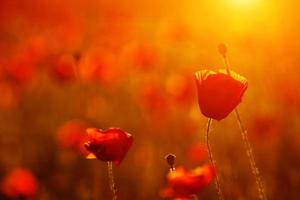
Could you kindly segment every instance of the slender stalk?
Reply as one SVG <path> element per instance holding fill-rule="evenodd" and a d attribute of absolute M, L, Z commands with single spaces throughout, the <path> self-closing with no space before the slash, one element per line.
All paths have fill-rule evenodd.
<path fill-rule="evenodd" d="M 107 162 L 108 171 L 109 181 L 110 189 L 112 193 L 112 200 L 117 200 L 117 191 L 115 185 L 114 177 L 113 172 L 113 166 L 111 161 Z"/>
<path fill-rule="evenodd" d="M 165 158 L 167 162 L 168 166 L 169 164 L 170 170 L 169 168 L 170 172 L 171 173 L 172 173 L 176 171 L 175 167 L 175 163 L 176 157 L 174 154 L 169 154 L 165 156 Z"/>
<path fill-rule="evenodd" d="M 213 157 L 213 156 L 210 143 L 209 137 L 209 133 L 210 127 L 212 120 L 210 117 L 208 120 L 206 132 L 206 139 L 207 147 L 209 155 L 210 161 L 214 169 L 216 170 L 216 162 L 214 158 Z M 224 198 L 221 188 L 219 177 L 217 172 L 216 171 L 215 180 L 215 186 L 217 190 L 219 200 L 224 200 Z"/>
<path fill-rule="evenodd" d="M 252 173 L 254 175 L 257 188 L 260 200 L 267 200 L 267 198 L 260 174 L 260 173 L 255 161 L 255 157 L 253 152 L 252 147 L 248 138 L 247 130 L 245 128 L 243 124 L 237 108 L 235 108 L 235 114 L 240 130 L 245 150 L 246 150 L 248 159 L 249 160 Z M 228 75 L 232 75 L 231 74 L 229 69 L 230 67 L 228 60 L 229 59 L 225 56 L 222 56 L 225 67 L 228 74 Z"/>
<path fill-rule="evenodd" d="M 263 200 L 267 200 L 267 197 L 265 191 L 260 174 L 259 170 L 256 164 L 254 155 L 252 147 L 249 141 L 247 131 L 244 127 L 240 117 L 239 113 L 237 109 L 235 109 L 235 114 L 239 125 L 242 138 L 247 154 L 250 163 L 252 174 L 254 175 L 255 179 L 255 180 L 259 194 L 259 199 Z"/>
<path fill-rule="evenodd" d="M 177 169 L 173 168 L 168 169 L 170 170 L 170 173 L 172 173 L 176 171 L 176 170 Z"/>
<path fill-rule="evenodd" d="M 229 64 L 228 60 L 226 56 L 221 57 L 223 58 L 224 65 L 227 73 L 229 74 L 227 75 L 231 75 L 229 68 Z"/>

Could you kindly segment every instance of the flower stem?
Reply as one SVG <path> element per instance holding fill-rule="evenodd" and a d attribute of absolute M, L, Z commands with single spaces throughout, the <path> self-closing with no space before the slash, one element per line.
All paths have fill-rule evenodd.
<path fill-rule="evenodd" d="M 108 161 L 107 164 L 108 170 L 109 182 L 110 188 L 112 195 L 112 200 L 117 200 L 117 193 L 116 195 L 117 191 L 115 185 L 114 177 L 113 172 L 113 166 L 111 161 Z"/>
<path fill-rule="evenodd" d="M 259 199 L 262 200 L 267 200 L 267 198 L 263 184 L 261 178 L 259 170 L 256 164 L 254 155 L 251 144 L 250 143 L 248 137 L 247 131 L 244 126 L 243 124 L 237 108 L 235 108 L 235 113 L 237 121 L 239 125 L 240 131 L 242 137 L 243 143 L 243 145 L 247 153 L 247 156 L 250 163 L 252 174 L 254 175 L 257 188 L 259 195 Z M 229 71 L 230 66 L 228 60 L 229 59 L 225 56 L 222 56 L 225 67 L 228 74 L 229 75 L 231 75 L 230 70 Z"/>
<path fill-rule="evenodd" d="M 175 168 L 170 168 L 169 171 L 170 169 L 170 173 L 172 173 L 176 171 Z"/>
<path fill-rule="evenodd" d="M 263 184 L 261 178 L 259 170 L 256 164 L 252 147 L 249 141 L 247 131 L 244 127 L 240 117 L 239 113 L 237 109 L 235 109 L 235 113 L 240 129 L 243 142 L 245 148 L 247 153 L 248 158 L 250 163 L 252 174 L 254 175 L 255 179 L 255 180 L 259 194 L 259 199 L 262 200 L 267 200 L 267 198 Z"/>
<path fill-rule="evenodd" d="M 210 127 L 212 120 L 210 117 L 208 120 L 206 132 L 206 139 L 207 147 L 209 155 L 210 161 L 215 171 L 216 169 L 216 162 L 214 158 L 213 159 L 213 154 L 212 154 L 210 142 L 209 137 L 209 133 Z M 223 194 L 221 188 L 220 182 L 217 171 L 215 177 L 215 186 L 217 190 L 219 200 L 224 200 Z"/>

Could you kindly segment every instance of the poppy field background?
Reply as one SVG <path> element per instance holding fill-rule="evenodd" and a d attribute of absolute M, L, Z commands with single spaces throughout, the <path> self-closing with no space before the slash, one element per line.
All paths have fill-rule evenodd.
<path fill-rule="evenodd" d="M 224 68 L 221 57 L 217 51 L 218 43 L 223 42 L 228 43 L 228 55 L 232 70 L 247 78 L 249 86 L 238 109 L 246 127 L 269 199 L 276 200 L 295 200 L 299 198 L 300 176 L 300 133 L 299 128 L 300 106 L 299 51 L 300 17 L 298 13 L 299 1 L 227 0 L 204 1 L 186 0 L 165 1 L 151 0 L 132 1 L 126 0 L 109 1 L 103 0 L 38 0 L 2 0 L 0 8 L 0 179 L 1 185 L 0 200 L 13 199 L 7 196 L 4 181 L 8 174 L 14 170 L 18 172 L 14 179 L 23 178 L 27 192 L 35 191 L 34 198 L 39 200 L 58 199 L 68 200 L 101 199 L 111 199 L 105 162 L 86 160 L 83 145 L 87 128 L 94 127 L 104 129 L 118 127 L 132 134 L 134 141 L 121 165 L 113 168 L 119 199 L 164 199 L 162 190 L 166 185 L 169 168 L 164 158 L 169 153 L 176 154 L 176 165 L 191 169 L 210 163 L 205 146 L 205 131 L 207 119 L 199 110 L 194 73 L 199 70 L 216 70 Z M 211 143 L 225 199 L 256 199 L 257 193 L 235 117 L 232 113 L 222 121 L 213 121 L 211 129 Z M 199 199 L 218 199 L 213 183 L 198 194 Z M 27 172 L 20 176 L 24 169 L 29 170 L 36 180 L 27 177 Z"/>

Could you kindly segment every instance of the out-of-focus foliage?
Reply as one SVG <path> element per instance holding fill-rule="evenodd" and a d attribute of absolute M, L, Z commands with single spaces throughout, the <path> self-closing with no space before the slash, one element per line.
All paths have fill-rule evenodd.
<path fill-rule="evenodd" d="M 298 13 L 299 1 L 227 0 L 204 1 L 188 0 L 163 1 L 153 0 L 129 1 L 85 0 L 1 0 L 0 12 L 0 178 L 1 182 L 15 168 L 26 168 L 35 176 L 38 185 L 37 200 L 59 199 L 70 200 L 95 198 L 110 199 L 106 165 L 98 160 L 85 160 L 81 143 L 86 127 L 96 127 L 104 129 L 111 127 L 120 127 L 133 135 L 134 143 L 120 166 L 114 168 L 119 199 L 160 199 L 160 191 L 167 183 L 168 167 L 163 157 L 169 152 L 177 155 L 177 164 L 191 170 L 209 162 L 204 148 L 206 118 L 200 114 L 197 101 L 194 72 L 204 69 L 215 70 L 223 68 L 222 61 L 215 48 L 219 42 L 229 43 L 229 57 L 233 70 L 247 78 L 249 86 L 239 107 L 255 151 L 257 163 L 264 181 L 269 198 L 273 200 L 285 199 L 294 200 L 299 199 L 300 175 L 299 126 L 300 108 L 299 51 L 300 17 Z M 257 193 L 235 119 L 231 113 L 225 120 L 213 122 L 211 140 L 223 189 L 226 199 L 256 199 Z M 217 199 L 216 192 L 212 184 L 198 195 L 202 199 Z M 6 199 L 2 191 L 0 199 Z"/>

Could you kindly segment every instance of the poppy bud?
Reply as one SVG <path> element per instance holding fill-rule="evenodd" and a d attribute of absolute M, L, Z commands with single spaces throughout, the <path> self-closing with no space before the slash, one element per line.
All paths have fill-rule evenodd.
<path fill-rule="evenodd" d="M 114 162 L 117 165 L 119 165 L 127 153 L 133 142 L 132 135 L 120 129 L 116 128 L 111 128 L 107 130 L 103 130 L 94 128 L 87 129 L 88 137 L 88 141 L 83 145 L 89 153 L 87 157 L 88 159 L 92 159 L 96 158 L 105 162 L 110 161 Z"/>
<path fill-rule="evenodd" d="M 173 172 L 175 169 L 174 165 L 175 163 L 176 156 L 173 154 L 169 154 L 165 156 L 165 158 L 167 162 L 170 167 L 170 168 Z"/>
<path fill-rule="evenodd" d="M 227 45 L 223 43 L 220 43 L 218 46 L 218 52 L 224 57 L 226 57 L 227 51 Z"/>
<path fill-rule="evenodd" d="M 230 112 L 232 112 L 241 101 L 242 97 L 248 86 L 246 78 L 243 77 L 231 71 L 231 76 L 222 71 L 215 72 L 213 71 L 203 70 L 195 73 L 197 89 L 198 89 L 198 101 L 200 109 L 203 115 L 209 118 L 220 120 L 224 119 Z"/>

